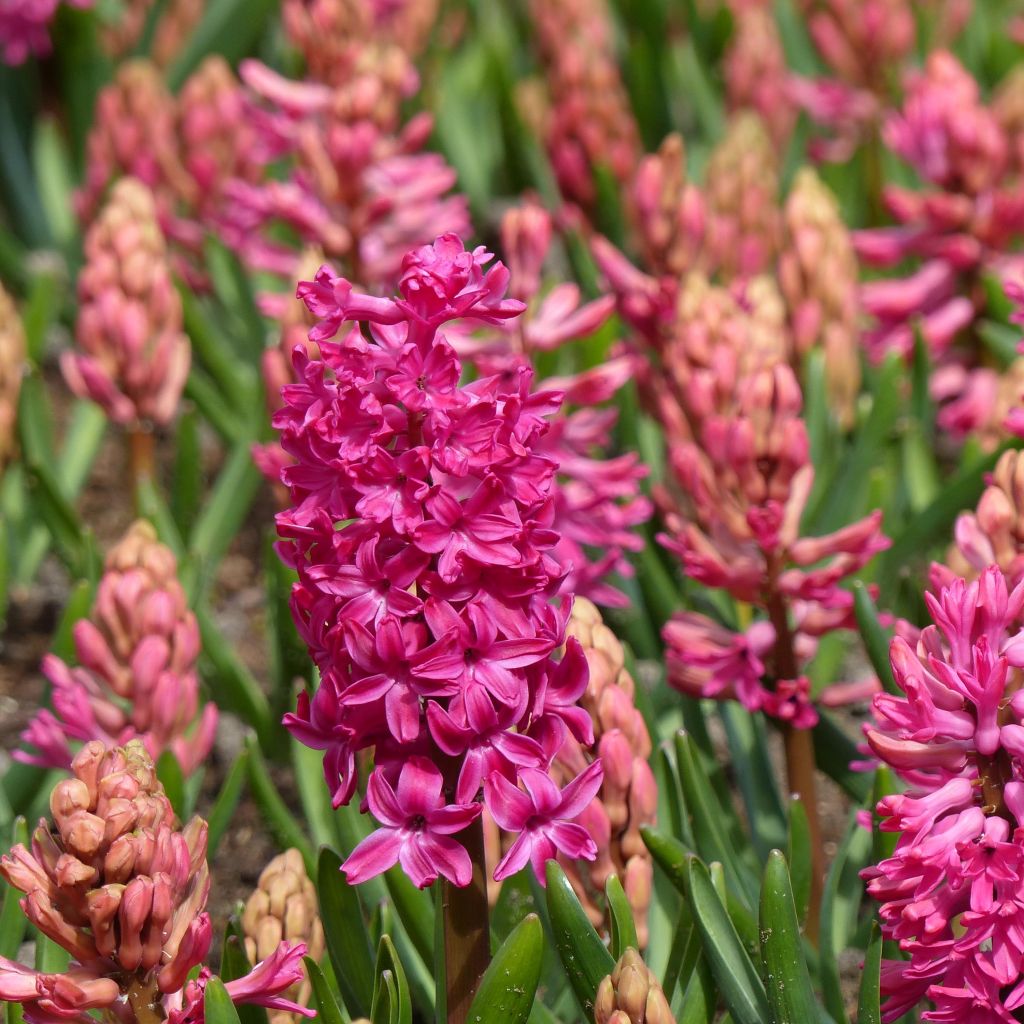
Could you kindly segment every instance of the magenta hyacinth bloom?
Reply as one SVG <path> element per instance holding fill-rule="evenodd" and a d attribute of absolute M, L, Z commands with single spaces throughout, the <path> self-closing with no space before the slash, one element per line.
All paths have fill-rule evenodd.
<path fill-rule="evenodd" d="M 352 882 L 364 881 L 399 863 L 418 886 L 426 886 L 442 876 L 460 887 L 471 880 L 470 860 L 457 834 L 477 819 L 499 777 L 505 805 L 508 790 L 537 794 L 562 746 L 593 741 L 589 717 L 576 706 L 587 685 L 587 664 L 574 638 L 562 650 L 570 604 L 557 551 L 553 488 L 557 464 L 544 444 L 549 420 L 562 402 L 558 391 L 532 392 L 532 372 L 521 364 L 460 387 L 461 363 L 441 328 L 454 320 L 494 326 L 518 317 L 524 303 L 506 297 L 509 272 L 482 249 L 467 251 L 455 235 L 446 235 L 404 257 L 397 298 L 366 296 L 326 269 L 297 289 L 319 321 L 310 333 L 321 358 L 296 345 L 293 356 L 297 382 L 283 388 L 284 407 L 274 416 L 284 451 L 295 461 L 281 472 L 293 505 L 278 516 L 281 555 L 299 574 L 292 600 L 293 615 L 321 675 L 316 693 L 303 695 L 284 723 L 300 741 L 325 753 L 324 770 L 336 807 L 354 796 L 356 753 L 374 750 L 366 804 L 381 826 L 355 850 L 343 867 Z M 580 856 L 593 850 L 567 822 L 589 802 L 569 799 L 580 787 L 538 809 Z M 554 848 L 533 837 L 535 866 Z M 579 786 L 600 785 L 599 762 Z M 366 322 L 367 335 L 348 323 Z"/>
<path fill-rule="evenodd" d="M 392 787 L 381 770 L 377 769 L 371 774 L 367 788 L 367 801 L 371 812 L 383 826 L 360 843 L 344 863 L 343 868 L 350 884 L 358 884 L 400 862 L 404 871 L 418 887 L 425 887 L 442 875 L 459 886 L 469 885 L 473 866 L 464 847 L 451 835 L 461 831 L 480 815 L 480 805 L 475 803 L 447 805 L 443 792 L 444 779 L 440 771 L 425 757 L 412 757 L 403 765 L 396 789 Z"/>
<path fill-rule="evenodd" d="M 7 65 L 21 65 L 32 55 L 45 56 L 51 49 L 49 26 L 62 0 L 4 0 L 0 5 L 0 56 Z M 86 8 L 92 6 L 92 0 L 69 0 L 72 6 Z"/>
<path fill-rule="evenodd" d="M 869 891 L 882 905 L 880 911 L 885 938 L 898 942 L 907 959 L 882 964 L 883 1020 L 893 1021 L 924 999 L 933 1004 L 921 1020 L 945 1022 L 968 1020 L 982 1024 L 1013 1021 L 1024 1002 L 1024 904 L 1019 897 L 1024 877 L 1024 782 L 1020 767 L 1024 749 L 1024 696 L 1015 681 L 1024 665 L 1024 584 L 1011 589 L 999 569 L 993 565 L 972 583 L 957 578 L 926 599 L 934 624 L 922 630 L 915 651 L 901 636 L 892 640 L 891 659 L 895 680 L 906 697 L 878 694 L 873 701 L 876 726 L 865 728 L 869 746 L 907 785 L 906 791 L 886 797 L 878 804 L 882 830 L 901 834 L 892 856 L 865 871 Z"/>

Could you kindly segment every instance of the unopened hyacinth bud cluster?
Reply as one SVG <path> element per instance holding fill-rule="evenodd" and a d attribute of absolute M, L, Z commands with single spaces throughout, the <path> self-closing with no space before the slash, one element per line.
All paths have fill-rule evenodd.
<path fill-rule="evenodd" d="M 1024 692 L 1020 687 L 1024 658 L 1024 585 L 1012 586 L 994 564 L 971 582 L 938 574 L 925 598 L 933 623 L 923 630 L 915 648 L 900 636 L 892 640 L 891 664 L 900 695 L 878 694 L 874 700 L 874 726 L 865 729 L 870 749 L 905 782 L 906 791 L 883 798 L 877 809 L 883 831 L 900 834 L 892 855 L 864 872 L 870 894 L 879 901 L 884 937 L 898 943 L 903 958 L 882 962 L 883 1021 L 894 1021 L 925 999 L 932 1004 L 921 1020 L 994 1024 L 1017 1020 L 1024 1003 L 1024 942 L 1024 905 L 1020 898 L 1024 869 Z"/>
<path fill-rule="evenodd" d="M 623 646 L 604 622 L 597 608 L 584 598 L 576 598 L 566 634 L 577 639 L 583 648 L 589 668 L 589 681 L 580 703 L 592 718 L 595 741 L 588 749 L 577 743 L 565 743 L 556 763 L 570 778 L 583 770 L 591 759 L 600 759 L 604 773 L 603 786 L 579 819 L 598 843 L 598 857 L 591 864 L 560 858 L 571 882 L 595 927 L 607 923 L 603 897 L 608 879 L 614 874 L 619 878 L 633 913 L 640 948 L 647 947 L 647 918 L 653 886 L 653 862 L 639 829 L 657 824 L 657 788 L 648 760 L 652 751 L 651 737 L 635 701 L 636 684 L 626 667 Z"/>
<path fill-rule="evenodd" d="M 113 421 L 135 427 L 167 424 L 175 414 L 189 370 L 191 346 L 182 328 L 182 304 L 172 278 L 165 243 L 158 224 L 152 194 L 140 181 L 128 177 L 117 182 L 107 203 L 85 236 L 85 264 L 78 278 L 79 311 L 75 331 L 77 347 L 65 353 L 61 365 L 67 384 L 78 396 L 94 400 Z"/>
<path fill-rule="evenodd" d="M 550 103 L 544 130 L 546 146 L 563 196 L 590 211 L 598 201 L 598 184 L 594 176 L 600 169 L 614 181 L 624 184 L 633 176 L 640 156 L 638 128 L 616 63 L 610 13 L 604 0 L 530 0 L 531 22 L 546 76 Z"/>
<path fill-rule="evenodd" d="M 53 653 L 46 656 L 41 667 L 52 685 L 52 710 L 40 711 L 21 736 L 32 750 L 16 752 L 15 758 L 42 766 L 66 769 L 72 761 L 74 744 L 98 739 L 113 746 L 138 738 L 155 760 L 165 751 L 172 752 L 187 777 L 199 768 L 212 748 L 217 722 L 217 707 L 211 702 L 200 709 L 196 662 L 200 649 L 199 629 L 177 577 L 176 559 L 170 550 L 158 541 L 151 525 L 139 520 L 109 553 L 92 612 L 72 627 L 78 667 L 71 667 Z"/>
<path fill-rule="evenodd" d="M 539 382 L 535 389 L 564 391 L 563 406 L 538 444 L 537 451 L 559 466 L 552 488 L 553 518 L 549 525 L 560 537 L 550 555 L 567 574 L 562 591 L 586 597 L 605 605 L 622 606 L 627 598 L 607 580 L 612 572 L 629 577 L 633 570 L 625 553 L 639 551 L 643 541 L 633 529 L 651 515 L 650 503 L 640 493 L 640 482 L 646 472 L 634 452 L 607 459 L 598 456 L 610 448 L 618 410 L 599 405 L 610 400 L 635 372 L 637 361 L 631 354 L 617 354 L 598 366 L 573 375 Z M 578 285 L 562 281 L 542 295 L 541 275 L 549 255 L 553 230 L 551 215 L 533 201 L 509 210 L 502 219 L 501 239 L 510 274 L 509 293 L 528 305 L 521 315 L 483 331 L 476 330 L 462 338 L 453 333 L 451 339 L 461 357 L 485 375 L 512 374 L 531 365 L 534 358 L 589 335 L 601 328 L 612 314 L 615 302 L 611 295 L 583 303 Z M 461 325 L 468 330 L 476 326 L 469 322 Z"/>
<path fill-rule="evenodd" d="M 877 324 L 865 337 L 870 355 L 879 360 L 888 351 L 910 358 L 918 332 L 937 371 L 932 378 L 933 397 L 944 403 L 937 422 L 957 437 L 988 427 L 998 379 L 980 364 L 983 356 L 969 330 L 986 309 L 982 275 L 1002 275 L 1020 267 L 1015 252 L 1024 231 L 1024 202 L 1013 155 L 1018 142 L 1001 122 L 994 107 L 983 102 L 977 83 L 949 52 L 932 52 L 923 71 L 910 75 L 903 109 L 888 116 L 884 128 L 885 144 L 915 170 L 926 185 L 922 191 L 890 185 L 884 191 L 885 204 L 897 225 L 858 232 L 855 241 L 863 261 L 884 268 L 912 261 L 912 273 L 865 284 L 862 293 L 863 304 Z"/>
<path fill-rule="evenodd" d="M 71 766 L 72 776 L 57 783 L 49 799 L 53 825 L 41 820 L 29 848 L 19 844 L 0 860 L 0 876 L 25 895 L 20 905 L 31 924 L 72 956 L 66 973 L 42 973 L 0 956 L 0 999 L 22 1004 L 28 1024 L 50 1024 L 57 1020 L 87 1024 L 96 1019 L 123 1024 L 146 1024 L 165 1019 L 171 1024 L 203 1024 L 203 992 L 211 971 L 202 966 L 195 981 L 188 978 L 204 962 L 212 940 L 211 920 L 205 909 L 211 882 L 206 858 L 207 824 L 196 816 L 182 829 L 162 788 L 150 756 L 139 741 L 109 750 L 96 740 L 83 747 Z M 312 1015 L 280 994 L 301 979 L 305 945 L 283 942 L 248 975 L 225 985 L 233 1001 Z"/>
<path fill-rule="evenodd" d="M 250 963 L 258 963 L 273 955 L 283 941 L 293 944 L 304 944 L 309 957 L 319 963 L 325 949 L 325 938 L 319 914 L 316 890 L 306 871 L 300 851 L 293 848 L 273 858 L 260 875 L 257 887 L 246 903 L 241 921 L 247 957 Z M 310 982 L 305 977 L 281 994 L 286 998 L 303 1006 L 307 1005 L 311 994 Z M 297 1024 L 299 1017 L 292 1011 L 280 1009 L 269 1014 L 271 1024 Z"/>
<path fill-rule="evenodd" d="M 380 825 L 347 859 L 343 867 L 351 884 L 366 880 L 398 863 L 421 888 L 442 876 L 459 886 L 470 884 L 472 863 L 458 835 L 486 808 L 500 827 L 517 838 L 493 872 L 498 881 L 532 861 L 538 872 L 557 851 L 573 858 L 597 856 L 596 844 L 577 819 L 602 785 L 599 761 L 559 789 L 551 765 L 566 739 L 592 744 L 592 719 L 577 703 L 587 687 L 587 661 L 578 642 L 564 637 L 570 602 L 552 603 L 564 575 L 550 555 L 559 538 L 551 528 L 554 463 L 537 450 L 562 396 L 531 391 L 532 373 L 525 367 L 460 386 L 461 364 L 441 328 L 459 318 L 494 324 L 521 314 L 523 303 L 505 298 L 509 272 L 481 248 L 467 252 L 457 236 L 447 235 L 406 255 L 395 299 L 364 295 L 326 269 L 298 289 L 319 321 L 310 336 L 320 347 L 318 360 L 295 348 L 297 383 L 288 386 L 275 420 L 285 451 L 297 461 L 282 472 L 294 506 L 278 516 L 281 555 L 299 574 L 292 601 L 294 618 L 320 673 L 319 687 L 285 721 L 298 740 L 325 752 L 324 772 L 337 806 L 355 795 L 357 752 L 374 749 L 365 802 Z"/>
<path fill-rule="evenodd" d="M 244 61 L 241 72 L 249 91 L 250 115 L 259 133 L 258 152 L 266 165 L 285 163 L 287 178 L 252 184 L 236 181 L 231 186 L 221 233 L 249 266 L 294 279 L 300 251 L 280 241 L 274 226 L 286 225 L 303 245 L 317 247 L 356 281 L 368 286 L 393 287 L 405 252 L 447 230 L 467 233 L 469 223 L 466 199 L 450 192 L 457 175 L 441 156 L 424 150 L 433 125 L 430 115 L 422 113 L 402 124 L 400 105 L 418 86 L 417 77 L 400 51 L 392 50 L 390 59 L 382 59 L 372 50 L 358 56 L 346 81 L 336 85 L 286 79 L 256 61 Z"/>
<path fill-rule="evenodd" d="M 17 412 L 26 353 L 25 333 L 21 319 L 13 299 L 0 283 L 0 479 L 6 465 L 15 453 Z"/>
<path fill-rule="evenodd" d="M 637 950 L 628 947 L 616 964 L 612 973 L 604 978 L 598 987 L 594 1003 L 594 1024 L 675 1024 L 675 1018 L 656 976 L 646 965 Z"/>

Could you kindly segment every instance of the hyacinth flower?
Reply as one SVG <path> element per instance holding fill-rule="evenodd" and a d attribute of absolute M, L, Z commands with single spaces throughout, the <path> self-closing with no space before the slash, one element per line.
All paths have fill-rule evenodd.
<path fill-rule="evenodd" d="M 328 260 L 345 269 L 352 279 L 368 286 L 393 286 L 406 251 L 448 229 L 464 232 L 469 228 L 465 197 L 450 193 L 457 175 L 441 156 L 423 150 L 433 124 L 429 115 L 421 113 L 402 125 L 400 103 L 416 89 L 417 79 L 402 52 L 366 49 L 343 85 L 331 86 L 312 81 L 292 82 L 256 61 L 245 61 L 240 71 L 249 91 L 250 116 L 259 136 L 257 152 L 266 165 L 285 162 L 287 178 L 254 184 L 238 180 L 229 184 L 221 234 L 248 266 L 294 280 L 301 251 L 279 241 L 274 226 L 286 226 L 305 246 L 319 248 Z"/>
<path fill-rule="evenodd" d="M 21 1004 L 28 1024 L 49 1024 L 60 1019 L 85 1024 L 97 1018 L 113 1024 L 148 1024 L 164 1018 L 172 1024 L 203 1024 L 203 990 L 210 971 L 203 966 L 196 981 L 188 978 L 205 960 L 212 938 L 211 921 L 205 909 L 210 887 L 206 822 L 196 816 L 183 829 L 178 823 L 148 754 L 137 740 L 109 751 L 99 742 L 88 743 L 72 762 L 72 777 L 58 781 L 49 799 L 53 825 L 42 819 L 28 848 L 19 844 L 0 860 L 0 874 L 11 887 L 25 894 L 20 904 L 26 917 L 41 933 L 71 954 L 71 963 L 64 973 L 39 972 L 0 956 L 0 999 Z M 233 1001 L 289 1010 L 308 1016 L 312 1014 L 280 994 L 301 978 L 304 945 L 283 943 L 248 975 L 225 985 Z"/>
<path fill-rule="evenodd" d="M 174 269 L 194 290 L 208 287 L 202 264 L 205 233 L 218 229 L 229 181 L 254 182 L 264 174 L 263 163 L 257 159 L 257 135 L 247 116 L 241 86 L 227 62 L 217 54 L 207 57 L 186 81 L 177 97 L 171 95 L 156 65 L 145 59 L 122 62 L 113 81 L 99 93 L 94 120 L 87 141 L 86 179 L 75 197 L 75 208 L 83 223 L 92 223 L 114 182 L 125 175 L 142 181 L 153 193 L 161 230 L 170 245 Z"/>
<path fill-rule="evenodd" d="M 751 110 L 758 114 L 767 128 L 776 151 L 784 152 L 792 133 L 796 117 L 796 108 L 791 95 L 790 84 L 791 76 L 772 8 L 759 0 L 732 0 L 733 30 L 724 58 L 724 72 L 727 102 L 730 111 Z"/>
<path fill-rule="evenodd" d="M 612 973 L 604 978 L 597 989 L 594 1006 L 594 1017 L 596 1024 L 676 1024 L 668 1001 L 655 975 L 646 965 L 637 950 L 628 947 L 616 964 Z"/>
<path fill-rule="evenodd" d="M 21 735 L 30 749 L 15 751 L 15 758 L 27 763 L 66 770 L 72 762 L 76 744 L 97 739 L 112 747 L 138 738 L 153 759 L 170 750 L 188 777 L 209 757 L 219 716 L 212 701 L 200 709 L 196 663 L 200 648 L 199 628 L 179 582 L 174 554 L 158 540 L 149 523 L 138 520 L 108 555 L 92 612 L 72 628 L 78 667 L 71 667 L 52 653 L 44 658 L 42 671 L 52 685 L 53 710 L 41 710 Z"/>
<path fill-rule="evenodd" d="M 984 1024 L 1016 1021 L 1024 1001 L 1020 887 L 1024 872 L 1024 784 L 1020 776 L 1024 714 L 1016 679 L 1024 662 L 1021 624 L 1024 587 L 1010 585 L 997 566 L 988 566 L 974 582 L 952 578 L 924 596 L 933 622 L 921 632 L 915 651 L 901 636 L 892 640 L 891 664 L 900 695 L 879 694 L 874 701 L 875 724 L 865 729 L 872 752 L 905 782 L 907 791 L 883 798 L 877 809 L 883 831 L 899 834 L 893 854 L 863 872 L 869 893 L 879 901 L 883 936 L 899 944 L 903 957 L 882 966 L 883 1020 L 893 1021 L 926 999 L 931 1005 L 921 1020 L 949 1022 L 965 1019 Z"/>
<path fill-rule="evenodd" d="M 319 911 L 316 889 L 307 874 L 300 851 L 292 848 L 274 857 L 261 872 L 257 887 L 247 901 L 241 920 L 247 957 L 250 963 L 261 963 L 272 957 L 284 941 L 293 947 L 304 946 L 309 957 L 318 963 L 325 951 L 325 939 Z M 281 994 L 288 1001 L 304 1006 L 308 1004 L 312 989 L 308 980 L 304 976 Z M 300 1017 L 291 1008 L 273 1009 L 269 1016 L 271 1024 L 299 1024 Z"/>
<path fill-rule="evenodd" d="M 543 117 L 543 133 L 550 161 L 564 198 L 594 214 L 598 198 L 597 171 L 608 173 L 613 181 L 624 185 L 633 175 L 640 157 L 639 132 L 614 55 L 611 15 L 604 0 L 530 0 L 529 13 L 547 85 L 547 108 Z"/>
<path fill-rule="evenodd" d="M 539 383 L 538 390 L 564 390 L 566 404 L 580 407 L 556 416 L 538 448 L 560 467 L 553 487 L 554 517 L 550 525 L 561 537 L 551 554 L 567 573 L 564 590 L 609 606 L 623 606 L 627 599 L 607 578 L 613 572 L 631 576 L 632 568 L 624 553 L 641 549 L 643 541 L 633 530 L 650 516 L 650 503 L 638 491 L 645 471 L 633 452 L 610 458 L 597 457 L 610 447 L 618 411 L 597 406 L 611 398 L 634 373 L 636 358 L 622 353 L 587 371 Z M 541 275 L 549 254 L 553 231 L 551 214 L 532 200 L 508 210 L 501 222 L 502 249 L 508 263 L 510 293 L 527 305 L 522 315 L 480 331 L 468 320 L 461 325 L 467 333 L 461 339 L 453 330 L 449 335 L 460 356 L 486 375 L 514 373 L 520 367 L 530 367 L 534 358 L 596 332 L 611 316 L 616 301 L 611 295 L 582 303 L 579 286 L 569 282 L 559 283 L 542 295 Z"/>
<path fill-rule="evenodd" d="M 958 437 L 986 427 L 999 382 L 980 365 L 979 343 L 972 335 L 986 305 L 982 279 L 986 274 L 1006 275 L 1020 263 L 1012 252 L 1024 231 L 1024 207 L 1012 155 L 1014 143 L 992 108 L 981 101 L 977 83 L 950 53 L 931 53 L 924 71 L 910 77 L 903 109 L 887 118 L 883 136 L 888 147 L 915 169 L 927 186 L 920 192 L 894 186 L 886 187 L 883 200 L 897 225 L 858 232 L 854 241 L 864 262 L 885 268 L 913 260 L 911 274 L 867 283 L 862 290 L 862 303 L 877 325 L 865 336 L 869 354 L 878 360 L 889 351 L 910 358 L 917 330 L 936 369 L 932 382 L 933 397 L 942 402 L 938 423 Z"/>
<path fill-rule="evenodd" d="M 365 801 L 379 824 L 342 865 L 350 883 L 370 879 L 398 863 L 418 887 L 446 879 L 446 926 L 464 936 L 457 963 L 448 964 L 449 1007 L 466 1005 L 476 981 L 475 965 L 486 964 L 489 945 L 481 809 L 516 833 L 516 845 L 493 869 L 496 880 L 560 852 L 573 858 L 597 856 L 596 844 L 575 820 L 601 787 L 599 761 L 560 787 L 552 777 L 554 757 L 566 742 L 592 743 L 591 720 L 576 705 L 587 686 L 587 662 L 577 641 L 564 639 L 570 602 L 553 605 L 563 574 L 549 553 L 559 539 L 551 528 L 553 462 L 537 450 L 561 396 L 551 392 L 533 393 L 527 367 L 460 386 L 461 362 L 441 331 L 446 323 L 465 318 L 491 325 L 520 315 L 524 303 L 505 297 L 509 272 L 482 248 L 467 251 L 453 234 L 406 255 L 396 299 L 364 295 L 325 268 L 298 291 L 319 321 L 309 335 L 319 347 L 319 359 L 295 348 L 296 379 L 284 392 L 285 406 L 273 417 L 284 449 L 296 462 L 282 472 L 293 506 L 278 515 L 279 552 L 299 577 L 292 596 L 293 616 L 321 676 L 319 685 L 284 722 L 298 740 L 325 753 L 324 772 L 336 806 L 348 802 L 356 792 L 356 754 L 374 750 Z M 561 661 L 552 656 L 566 642 Z"/>
<path fill-rule="evenodd" d="M 5 0 L 0 7 L 0 57 L 6 65 L 18 66 L 33 56 L 47 56 L 52 48 L 49 27 L 62 0 Z M 82 9 L 91 7 L 94 0 L 66 0 L 70 5 Z"/>
<path fill-rule="evenodd" d="M 439 0 L 285 0 L 282 6 L 282 22 L 289 40 L 304 57 L 308 78 L 335 87 L 344 85 L 360 62 L 365 65 L 369 51 L 377 51 L 377 59 L 393 60 L 388 51 L 397 51 L 412 60 L 423 48 L 436 21 Z"/>
<path fill-rule="evenodd" d="M 0 284 L 0 480 L 7 464 L 15 454 L 17 411 L 26 354 L 25 331 L 13 299 Z"/>
<path fill-rule="evenodd" d="M 165 425 L 175 416 L 192 357 L 189 342 L 182 328 L 182 302 L 172 280 L 165 242 L 158 224 L 152 195 L 143 183 L 128 177 L 117 182 L 100 214 L 85 237 L 85 265 L 78 278 L 79 309 L 75 332 L 77 347 L 64 353 L 60 365 L 71 391 L 100 405 L 109 418 L 127 429 L 130 467 L 134 481 L 153 476 L 153 428 Z"/>

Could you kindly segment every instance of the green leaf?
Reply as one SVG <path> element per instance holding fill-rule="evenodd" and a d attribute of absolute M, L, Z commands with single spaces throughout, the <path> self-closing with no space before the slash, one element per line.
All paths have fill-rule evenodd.
<path fill-rule="evenodd" d="M 347 1014 L 339 1004 L 320 966 L 311 957 L 305 956 L 304 961 L 306 973 L 311 985 L 318 1012 L 318 1019 L 324 1024 L 350 1024 L 350 1020 Z"/>
<path fill-rule="evenodd" d="M 222 838 L 229 825 L 239 801 L 247 775 L 249 755 L 247 749 L 242 749 L 234 760 L 207 818 L 208 824 L 208 859 L 212 860 Z"/>
<path fill-rule="evenodd" d="M 328 789 L 325 783 L 323 771 L 323 753 L 301 743 L 293 737 L 289 737 L 295 776 L 304 815 L 316 846 L 331 846 L 336 844 L 338 836 L 335 826 L 335 816 Z"/>
<path fill-rule="evenodd" d="M 607 880 L 605 892 L 611 919 L 611 954 L 617 960 L 622 956 L 627 948 L 640 949 L 632 908 L 627 899 L 621 883 L 617 875 L 612 873 Z"/>
<path fill-rule="evenodd" d="M 205 5 L 203 17 L 182 48 L 167 73 L 167 79 L 172 89 L 177 91 L 205 57 L 213 53 L 220 53 L 230 62 L 236 62 L 250 51 L 277 5 L 279 0 L 211 0 Z"/>
<path fill-rule="evenodd" d="M 890 638 L 879 622 L 877 609 L 865 585 L 859 580 L 853 584 L 855 615 L 862 640 L 869 660 L 884 689 L 890 693 L 902 694 L 894 682 L 889 655 Z"/>
<path fill-rule="evenodd" d="M 697 957 L 690 981 L 686 987 L 677 1020 L 678 1024 L 711 1024 L 716 1015 L 718 996 L 711 970 L 705 956 L 701 953 Z"/>
<path fill-rule="evenodd" d="M 165 750 L 161 755 L 157 763 L 157 774 L 167 796 L 178 817 L 183 819 L 185 814 L 185 782 L 182 770 L 177 758 L 171 750 Z"/>
<path fill-rule="evenodd" d="M 195 521 L 202 501 L 203 482 L 202 477 L 202 457 L 199 433 L 199 416 L 194 408 L 189 408 L 180 415 L 177 425 L 172 493 L 171 498 L 171 511 L 179 533 L 184 537 L 188 537 Z"/>
<path fill-rule="evenodd" d="M 369 1017 L 374 998 L 374 962 L 356 889 L 348 885 L 341 870 L 341 859 L 332 849 L 324 848 L 320 852 L 316 873 L 321 918 L 325 934 L 326 945 L 345 1006 L 353 1016 Z"/>
<path fill-rule="evenodd" d="M 433 957 L 433 938 L 435 925 L 433 901 L 428 893 L 416 887 L 398 865 L 384 873 L 384 880 L 394 910 L 416 951 L 426 964 L 431 964 Z"/>
<path fill-rule="evenodd" d="M 291 812 L 277 791 L 277 787 L 269 775 L 266 764 L 257 744 L 250 737 L 246 742 L 249 786 L 253 797 L 262 810 L 265 820 L 275 837 L 283 847 L 296 847 L 302 855 L 308 872 L 312 873 L 314 865 L 313 849 L 301 825 Z"/>
<path fill-rule="evenodd" d="M 22 893 L 4 882 L 0 882 L 3 892 L 3 899 L 0 905 L 0 956 L 10 959 L 16 958 L 25 934 L 26 920 L 20 906 Z M 13 846 L 19 843 L 27 847 L 29 840 L 27 825 L 24 817 L 18 817 L 14 822 L 11 840 Z"/>
<path fill-rule="evenodd" d="M 467 1021 L 495 1022 L 499 1024 L 525 1024 L 529 1017 L 540 978 L 544 952 L 543 930 L 538 915 L 528 914 L 512 931 L 498 949 L 482 978 L 467 1015 Z"/>
<path fill-rule="evenodd" d="M 382 934 L 380 941 L 375 969 L 377 979 L 370 1016 L 372 1021 L 386 1020 L 391 1024 L 412 1024 L 412 1005 L 406 975 L 389 934 Z M 386 1016 L 382 1016 L 381 1005 L 385 992 L 388 1004 Z M 386 981 L 390 976 L 391 982 Z"/>
<path fill-rule="evenodd" d="M 213 976 L 208 981 L 205 989 L 204 1000 L 204 1012 L 206 1024 L 240 1024 L 239 1015 L 223 983 L 220 978 Z"/>
<path fill-rule="evenodd" d="M 615 961 L 591 923 L 574 892 L 568 878 L 556 861 L 552 860 L 546 864 L 546 900 L 554 943 L 577 1001 L 587 1019 L 592 1016 L 595 996 L 599 983 L 614 970 Z"/>
<path fill-rule="evenodd" d="M 808 1024 L 817 1020 L 819 1015 L 802 946 L 800 931 L 788 867 L 782 853 L 776 849 L 770 853 L 764 871 L 760 904 L 760 930 L 762 957 L 767 981 L 767 992 L 772 1024 Z"/>
<path fill-rule="evenodd" d="M 812 731 L 816 765 L 831 778 L 855 801 L 860 802 L 867 797 L 870 787 L 870 782 L 863 772 L 852 771 L 849 764 L 858 758 L 857 746 L 828 713 L 823 710 L 819 712 L 819 720 Z"/>
<path fill-rule="evenodd" d="M 810 829 L 806 810 L 801 800 L 794 795 L 790 802 L 787 850 L 787 861 L 792 866 L 790 873 L 798 919 L 801 923 L 805 921 L 809 904 L 812 878 Z"/>
<path fill-rule="evenodd" d="M 873 921 L 870 941 L 866 952 L 859 992 L 857 1024 L 881 1024 L 880 995 L 880 973 L 882 953 L 882 938 L 878 923 Z"/>
<path fill-rule="evenodd" d="M 245 949 L 244 936 L 237 916 L 232 916 L 226 926 L 219 973 L 219 977 L 226 983 L 243 977 L 249 973 L 252 967 Z M 267 1024 L 267 1009 L 254 1004 L 240 1004 L 235 1007 L 242 1024 Z"/>
<path fill-rule="evenodd" d="M 701 935 L 705 953 L 718 988 L 736 1024 L 762 1024 L 769 1019 L 769 1008 L 766 993 L 760 977 L 744 947 L 726 909 L 714 888 L 708 868 L 695 856 L 689 856 L 686 866 L 689 882 L 691 910 Z"/>

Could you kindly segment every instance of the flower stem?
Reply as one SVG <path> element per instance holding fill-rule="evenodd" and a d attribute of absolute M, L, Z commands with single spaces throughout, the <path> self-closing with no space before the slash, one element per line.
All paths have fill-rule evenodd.
<path fill-rule="evenodd" d="M 127 440 L 130 480 L 133 496 L 137 497 L 138 485 L 144 480 L 153 480 L 155 473 L 155 443 L 153 433 L 143 428 L 136 426 L 128 429 Z"/>
<path fill-rule="evenodd" d="M 816 945 L 818 940 L 820 911 L 823 892 L 824 868 L 823 850 L 816 790 L 816 766 L 812 738 L 809 730 L 795 728 L 791 723 L 783 723 L 782 728 L 789 790 L 800 799 L 807 817 L 810 843 L 811 873 L 810 895 L 805 930 L 807 937 Z M 799 674 L 785 600 L 773 586 L 767 601 L 767 610 L 776 634 L 773 656 L 774 670 L 778 679 L 796 679 Z"/>
<path fill-rule="evenodd" d="M 479 982 L 490 961 L 490 939 L 483 826 L 482 819 L 478 818 L 460 835 L 473 864 L 472 882 L 462 889 L 445 880 L 442 891 L 446 1004 L 448 1024 L 466 1024 L 471 1004 Z"/>

